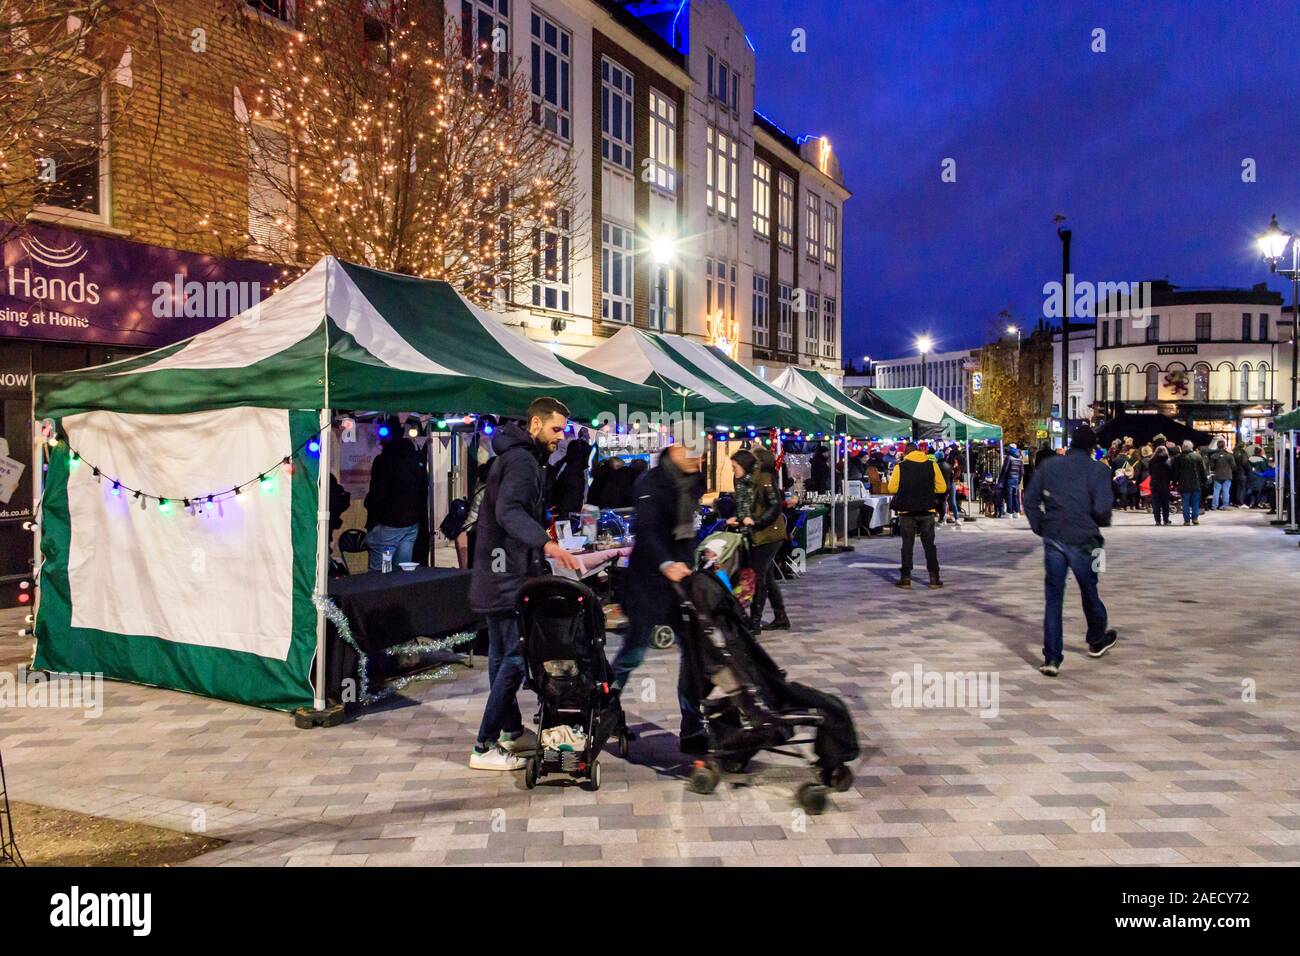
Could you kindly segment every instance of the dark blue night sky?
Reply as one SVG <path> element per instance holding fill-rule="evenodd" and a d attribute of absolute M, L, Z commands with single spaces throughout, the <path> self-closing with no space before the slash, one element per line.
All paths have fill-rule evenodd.
<path fill-rule="evenodd" d="M 1000 310 L 1009 307 L 1024 327 L 1042 316 L 1042 285 L 1060 277 L 1060 250 L 1052 215 L 1063 213 L 1074 233 L 1071 265 L 1078 280 L 1127 281 L 1167 277 L 1174 284 L 1248 286 L 1264 280 L 1290 298 L 1290 284 L 1269 275 L 1252 242 L 1275 210 L 1283 227 L 1300 231 L 1300 6 L 1293 2 L 1009 2 L 987 3 L 730 0 L 758 53 L 757 106 L 792 133 L 827 134 L 838 152 L 854 195 L 846 215 L 844 315 L 845 357 L 887 358 L 907 354 L 918 332 L 930 332 L 939 350 L 975 346 L 988 338 Z M 943 184 L 939 174 L 945 156 L 957 160 L 957 183 Z M 806 29 L 808 53 L 791 52 L 791 30 Z M 1107 53 L 1091 52 L 1093 28 L 1105 28 Z M 1242 161 L 1250 157 L 1257 163 L 1257 182 L 1242 182 Z"/>

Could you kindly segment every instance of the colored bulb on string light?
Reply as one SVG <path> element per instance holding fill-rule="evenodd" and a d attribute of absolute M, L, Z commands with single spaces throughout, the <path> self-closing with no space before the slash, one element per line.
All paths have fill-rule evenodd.
<path fill-rule="evenodd" d="M 112 494 L 115 496 L 120 496 L 121 492 L 121 487 L 120 482 L 114 481 L 112 489 Z"/>
<path fill-rule="evenodd" d="M 314 456 L 319 455 L 321 449 L 321 445 L 319 439 L 313 439 L 309 441 L 307 448 L 310 454 Z"/>
<path fill-rule="evenodd" d="M 159 501 L 159 511 L 165 513 L 170 512 L 171 508 L 170 503 L 166 498 L 161 498 Z"/>

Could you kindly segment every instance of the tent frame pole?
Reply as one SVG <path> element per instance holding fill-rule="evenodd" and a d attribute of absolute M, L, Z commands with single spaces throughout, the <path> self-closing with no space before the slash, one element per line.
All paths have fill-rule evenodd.
<path fill-rule="evenodd" d="M 329 507 L 329 480 L 331 472 L 332 437 L 331 433 L 332 413 L 331 409 L 321 409 L 319 419 L 320 452 L 318 476 L 317 547 L 317 562 L 315 584 L 316 593 L 322 601 L 326 598 L 328 590 L 328 570 L 330 554 Z M 314 706 L 315 711 L 324 711 L 326 707 L 326 692 L 327 664 L 326 660 L 327 632 L 325 610 L 322 603 L 316 609 L 316 640 Z"/>
<path fill-rule="evenodd" d="M 842 457 L 842 478 L 841 485 L 844 498 L 843 519 L 844 539 L 843 552 L 852 550 L 849 538 L 849 493 L 848 470 L 849 451 L 848 444 L 849 439 L 846 432 L 844 439 L 844 453 Z"/>
<path fill-rule="evenodd" d="M 966 512 L 964 516 L 964 520 L 969 521 L 977 520 L 971 513 L 972 489 L 971 455 L 971 441 L 968 437 L 965 443 L 965 455 L 966 463 L 965 480 L 967 485 L 966 506 Z"/>
<path fill-rule="evenodd" d="M 831 442 L 832 446 L 832 461 L 831 478 L 829 491 L 830 495 L 830 546 L 826 549 L 831 552 L 837 551 L 839 546 L 838 539 L 836 516 L 835 485 L 836 485 L 835 474 L 838 464 L 838 443 L 832 434 Z"/>
<path fill-rule="evenodd" d="M 1295 452 L 1296 430 L 1292 429 L 1287 432 L 1285 467 L 1288 477 L 1289 492 L 1288 505 L 1288 523 L 1284 533 L 1291 534 L 1300 534 L 1300 526 L 1297 526 L 1296 515 L 1296 486 L 1295 473 L 1296 457 Z"/>

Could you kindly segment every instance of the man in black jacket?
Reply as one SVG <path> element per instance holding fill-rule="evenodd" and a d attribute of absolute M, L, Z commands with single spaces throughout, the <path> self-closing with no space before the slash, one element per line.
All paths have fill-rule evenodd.
<path fill-rule="evenodd" d="M 892 495 L 891 508 L 899 517 L 899 529 L 902 536 L 902 547 L 900 576 L 895 586 L 910 589 L 915 539 L 920 534 L 929 573 L 929 587 L 933 589 L 941 588 L 940 569 L 935 540 L 935 513 L 937 496 L 946 493 L 947 485 L 937 463 L 910 441 L 905 446 L 906 453 L 891 472 L 887 488 Z"/>
<path fill-rule="evenodd" d="M 411 561 L 421 518 L 426 514 L 427 478 L 422 459 L 413 442 L 402 432 L 399 420 L 390 416 L 381 423 L 381 452 L 372 462 L 370 483 L 364 502 L 367 512 L 367 545 L 370 571 L 382 571 L 384 550 L 392 550 L 392 565 Z"/>
<path fill-rule="evenodd" d="M 516 697 L 526 672 L 515 605 L 518 594 L 526 580 L 541 573 L 547 556 L 566 568 L 580 570 L 579 562 L 550 538 L 546 528 L 546 493 L 543 465 L 564 435 L 569 410 L 556 399 L 544 397 L 534 400 L 527 410 L 526 428 L 514 423 L 503 425 L 491 440 L 495 456 L 478 516 L 470 592 L 471 609 L 487 618 L 489 643 L 488 668 L 490 689 L 470 767 L 478 770 L 521 770 L 526 762 L 515 754 L 536 749 L 537 735 L 524 729 Z"/>
<path fill-rule="evenodd" d="M 643 661 L 655 628 L 665 625 L 682 634 L 681 600 L 675 587 L 692 572 L 696 535 L 695 516 L 703 486 L 700 448 L 690 444 L 673 443 L 661 455 L 658 465 L 640 478 L 634 490 L 636 506 L 635 541 L 627 569 L 623 608 L 629 620 L 623 643 L 613 663 L 616 687 L 624 688 L 633 669 Z M 702 753 L 706 747 L 697 701 L 686 691 L 687 677 L 684 659 L 679 672 L 678 693 L 682 716 L 680 741 L 684 753 Z"/>
<path fill-rule="evenodd" d="M 1102 657 L 1116 642 L 1116 632 L 1108 627 L 1107 611 L 1098 593 L 1098 573 L 1104 553 L 1100 527 L 1110 526 L 1113 505 L 1112 472 L 1108 465 L 1091 457 L 1097 441 L 1091 429 L 1082 425 L 1073 433 L 1069 452 L 1045 461 L 1037 470 L 1025 496 L 1025 512 L 1033 531 L 1043 539 L 1045 563 L 1044 661 L 1039 671 L 1047 676 L 1057 676 L 1063 659 L 1063 605 L 1067 570 L 1072 572 L 1079 586 L 1088 630 L 1089 657 Z"/>

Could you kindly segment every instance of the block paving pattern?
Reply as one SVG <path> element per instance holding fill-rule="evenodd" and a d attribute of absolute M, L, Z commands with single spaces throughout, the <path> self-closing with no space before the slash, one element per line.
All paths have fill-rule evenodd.
<path fill-rule="evenodd" d="M 633 678 L 627 707 L 637 739 L 629 762 L 607 753 L 599 793 L 551 780 L 528 792 L 521 775 L 474 772 L 465 766 L 487 688 L 484 661 L 447 681 L 423 685 L 339 728 L 296 731 L 288 716 L 153 688 L 107 682 L 102 717 L 61 709 L 0 709 L 0 738 L 13 798 L 176 829 L 200 828 L 231 843 L 190 863 L 221 866 L 554 865 L 777 866 L 1293 865 L 1300 862 L 1300 660 L 1296 648 L 1300 548 L 1255 512 L 1205 515 L 1199 528 L 1155 528 L 1146 516 L 1118 515 L 1108 539 L 1102 590 L 1121 643 L 1101 661 L 1086 658 L 1077 591 L 1067 597 L 1067 657 L 1058 679 L 1041 677 L 1041 547 L 1022 519 L 984 520 L 939 533 L 945 589 L 894 589 L 898 542 L 885 536 L 859 542 L 854 553 L 814 558 L 802 579 L 785 585 L 797 631 L 769 634 L 764 641 L 793 678 L 841 695 L 853 709 L 864 748 L 854 785 L 817 818 L 801 814 L 790 799 L 804 772 L 776 757 L 761 781 L 701 796 L 685 792 L 686 760 L 676 751 L 675 650 L 655 651 Z M 918 664 L 926 672 L 984 672 L 997 678 L 996 713 L 970 700 L 962 707 L 896 707 L 898 674 L 910 681 Z M 11 671 L 30 656 L 30 641 L 14 636 L 21 613 L 3 612 L 0 666 Z"/>

